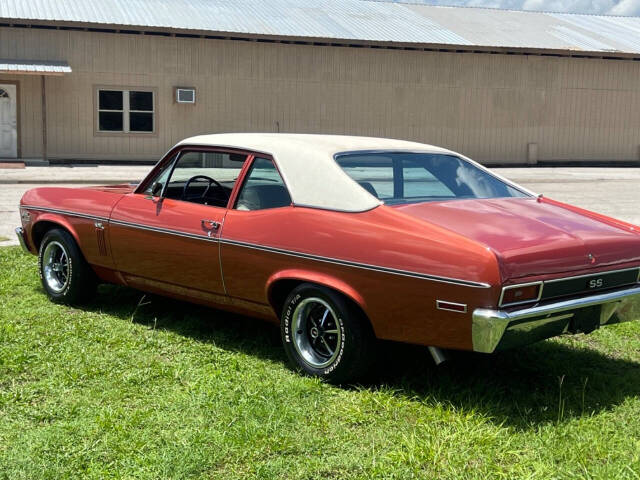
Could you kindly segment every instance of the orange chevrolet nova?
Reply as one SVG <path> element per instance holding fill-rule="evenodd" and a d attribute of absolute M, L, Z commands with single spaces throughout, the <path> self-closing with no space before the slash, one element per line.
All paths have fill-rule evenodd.
<path fill-rule="evenodd" d="M 109 282 L 279 322 L 284 347 L 294 367 L 332 382 L 356 381 L 371 366 L 377 338 L 426 345 L 437 363 L 443 360 L 446 348 L 489 353 L 568 333 L 588 333 L 601 326 L 640 318 L 640 229 L 630 224 L 538 196 L 454 152 L 429 145 L 389 139 L 339 136 L 278 134 L 223 134 L 194 137 L 175 145 L 140 184 L 82 188 L 35 188 L 25 193 L 20 204 L 22 227 L 15 229 L 25 250 L 38 255 L 42 285 L 52 300 L 76 304 L 91 295 L 99 282 Z"/>

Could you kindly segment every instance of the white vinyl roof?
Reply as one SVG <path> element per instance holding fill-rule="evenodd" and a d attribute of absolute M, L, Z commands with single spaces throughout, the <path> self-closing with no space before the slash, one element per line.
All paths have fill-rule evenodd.
<path fill-rule="evenodd" d="M 348 176 L 334 160 L 334 154 L 350 151 L 382 150 L 417 151 L 428 153 L 452 153 L 446 149 L 414 142 L 381 138 L 329 135 L 262 133 L 230 133 L 197 136 L 183 140 L 178 145 L 216 146 L 248 150 L 268 154 L 273 157 L 295 205 L 339 211 L 358 212 L 366 211 L 381 205 L 381 201 L 369 193 Z"/>

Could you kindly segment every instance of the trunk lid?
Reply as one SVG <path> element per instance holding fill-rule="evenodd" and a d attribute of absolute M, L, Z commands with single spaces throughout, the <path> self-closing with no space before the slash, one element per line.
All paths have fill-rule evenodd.
<path fill-rule="evenodd" d="M 458 233 L 487 246 L 495 253 L 500 263 L 501 273 L 504 281 L 525 277 L 554 274 L 640 261 L 640 235 L 555 205 L 538 201 L 534 198 L 501 198 L 461 200 L 403 205 L 395 207 L 404 213 Z"/>

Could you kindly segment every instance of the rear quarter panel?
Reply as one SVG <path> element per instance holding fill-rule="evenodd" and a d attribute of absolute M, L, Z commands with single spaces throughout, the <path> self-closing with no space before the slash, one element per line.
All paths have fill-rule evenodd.
<path fill-rule="evenodd" d="M 229 211 L 223 225 L 221 248 L 222 265 L 227 292 L 234 300 L 264 305 L 269 303 L 269 290 L 275 281 L 286 279 L 306 280 L 326 285 L 342 292 L 358 303 L 370 319 L 378 338 L 460 349 L 471 348 L 471 311 L 477 307 L 490 307 L 498 298 L 499 273 L 495 256 L 487 249 L 457 235 L 383 206 L 364 213 L 344 213 L 297 207 L 288 207 L 250 212 Z M 467 313 L 447 312 L 436 308 L 437 299 L 468 304 Z M 473 286 L 453 280 L 422 278 L 398 271 L 444 277 L 486 285 Z"/>

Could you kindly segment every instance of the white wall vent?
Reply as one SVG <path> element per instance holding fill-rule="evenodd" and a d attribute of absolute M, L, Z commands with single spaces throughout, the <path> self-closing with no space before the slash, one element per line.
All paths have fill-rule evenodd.
<path fill-rule="evenodd" d="M 195 88 L 186 88 L 176 87 L 176 103 L 187 103 L 194 104 L 196 100 L 196 95 Z"/>

